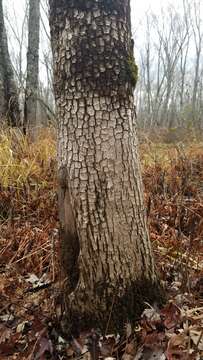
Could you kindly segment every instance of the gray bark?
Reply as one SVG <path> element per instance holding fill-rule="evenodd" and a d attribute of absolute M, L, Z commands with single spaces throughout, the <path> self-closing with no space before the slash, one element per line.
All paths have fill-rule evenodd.
<path fill-rule="evenodd" d="M 6 119 L 11 126 L 15 126 L 19 125 L 20 115 L 18 101 L 18 96 L 17 89 L 14 78 L 14 75 L 10 58 L 8 48 L 7 38 L 4 21 L 3 8 L 2 0 L 0 0 L 0 118 Z"/>
<path fill-rule="evenodd" d="M 137 69 L 133 59 L 130 23 L 130 6 L 128 0 L 101 1 L 76 1 L 72 0 L 62 1 L 50 0 L 51 15 L 50 20 L 54 62 L 55 94 L 59 127 L 58 140 L 59 179 L 60 183 L 59 197 L 61 232 L 62 263 L 65 279 L 65 299 L 70 325 L 80 318 L 82 326 L 95 325 L 99 320 L 99 326 L 110 324 L 117 327 L 122 326 L 127 319 L 133 319 L 142 308 L 144 300 L 153 300 L 159 295 L 152 251 L 146 224 L 141 175 L 137 146 L 133 92 L 136 81 Z M 110 318 L 108 312 L 113 308 Z"/>
<path fill-rule="evenodd" d="M 28 133 L 33 137 L 35 136 L 37 123 L 37 100 L 38 96 L 39 76 L 39 50 L 40 28 L 40 0 L 29 0 L 29 13 L 28 36 L 27 66 L 26 90 L 25 93 L 25 115 L 24 113 L 25 128 L 27 128 Z"/>

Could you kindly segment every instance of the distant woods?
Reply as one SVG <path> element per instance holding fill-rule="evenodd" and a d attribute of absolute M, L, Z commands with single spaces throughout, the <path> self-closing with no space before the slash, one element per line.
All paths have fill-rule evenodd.
<path fill-rule="evenodd" d="M 139 75 L 135 98 L 139 127 L 149 128 L 160 127 L 174 128 L 179 127 L 189 128 L 191 127 L 202 128 L 203 124 L 203 28 L 202 15 L 203 7 L 200 0 L 179 0 L 173 5 L 168 5 L 164 2 L 163 9 L 158 13 L 153 13 L 153 1 L 151 10 L 147 12 L 140 23 L 138 18 L 133 23 L 134 31 L 135 55 L 139 70 Z M 3 18 L 2 0 L 0 0 L 0 45 L 1 49 L 0 60 L 0 108 L 1 114 L 13 126 L 19 124 L 25 127 L 32 123 L 31 127 L 47 126 L 54 121 L 55 107 L 53 93 L 53 73 L 52 54 L 50 42 L 49 19 L 49 8 L 47 0 L 41 0 L 39 9 L 39 0 L 21 0 L 21 9 L 17 9 L 14 0 L 4 1 L 4 20 Z M 29 18 L 31 8 L 30 4 L 35 5 L 35 15 Z M 131 18 L 135 18 L 133 12 Z"/>
<path fill-rule="evenodd" d="M 51 50 L 49 40 L 48 11 L 48 6 L 46 1 L 42 0 L 30 0 L 22 1 L 17 8 L 14 1 L 3 2 L 0 0 L 0 100 L 0 105 L 1 119 L 10 124 L 8 125 L 21 127 L 24 132 L 29 134 L 34 138 L 37 128 L 43 125 L 47 125 L 54 116 L 54 106 L 52 88 L 52 66 L 50 65 L 52 61 Z M 40 80 L 40 69 L 42 73 L 43 80 Z M 44 44 L 47 43 L 48 53 L 46 51 Z"/>
<path fill-rule="evenodd" d="M 137 33 L 143 36 L 139 39 L 135 32 L 135 44 L 137 51 L 137 60 L 139 63 L 139 80 L 136 92 L 136 100 L 139 122 L 144 127 L 152 127 L 157 126 L 173 128 L 179 126 L 190 127 L 194 126 L 199 128 L 203 126 L 203 24 L 202 20 L 203 16 L 203 5 L 201 0 L 181 0 L 160 10 L 160 14 L 154 14 L 152 11 L 147 13 L 141 24 L 137 24 Z"/>

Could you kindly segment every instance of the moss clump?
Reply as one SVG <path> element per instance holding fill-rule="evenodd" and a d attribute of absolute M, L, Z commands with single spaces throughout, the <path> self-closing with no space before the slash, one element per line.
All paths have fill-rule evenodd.
<path fill-rule="evenodd" d="M 128 77 L 133 87 L 135 88 L 136 84 L 137 84 L 138 76 L 138 67 L 136 63 L 135 62 L 134 56 L 132 55 L 128 57 L 127 64 L 127 71 Z"/>

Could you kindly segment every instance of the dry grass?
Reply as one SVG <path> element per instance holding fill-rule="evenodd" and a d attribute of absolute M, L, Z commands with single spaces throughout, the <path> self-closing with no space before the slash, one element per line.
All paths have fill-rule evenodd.
<path fill-rule="evenodd" d="M 3 188 L 13 187 L 20 188 L 28 182 L 36 182 L 43 185 L 47 180 L 47 175 L 52 161 L 55 160 L 56 150 L 55 141 L 53 131 L 48 129 L 40 134 L 36 142 L 34 143 L 30 143 L 29 139 L 23 135 L 21 131 L 17 129 L 8 129 L 0 131 L 0 183 Z"/>
<path fill-rule="evenodd" d="M 15 317 L 15 323 L 12 331 L 4 344 L 4 352 L 11 354 L 9 359 L 28 359 L 36 343 L 36 334 L 46 328 L 45 322 L 52 319 L 56 325 L 58 307 L 57 303 L 58 255 L 58 230 L 56 184 L 56 149 L 54 132 L 50 130 L 41 133 L 37 141 L 33 144 L 17 130 L 7 130 L 0 131 L 0 271 L 0 300 L 3 307 L 0 316 L 11 315 Z M 203 144 L 199 142 L 185 145 L 181 143 L 175 145 L 152 142 L 148 139 L 141 147 L 141 158 L 145 188 L 146 206 L 151 237 L 161 278 L 167 288 L 169 296 L 175 300 L 179 296 L 184 296 L 189 307 L 202 305 L 201 295 L 202 291 L 201 279 L 203 278 L 203 208 L 202 204 L 203 192 Z M 31 286 L 26 280 L 27 274 L 34 274 L 48 281 L 53 281 L 53 287 L 36 294 L 29 292 Z M 24 321 L 32 322 L 32 330 L 27 334 L 25 350 L 20 350 L 24 346 L 22 333 L 16 333 L 15 326 Z M 3 330 L 7 332 L 7 324 L 3 324 Z M 2 355 L 1 359 L 8 359 Z"/>

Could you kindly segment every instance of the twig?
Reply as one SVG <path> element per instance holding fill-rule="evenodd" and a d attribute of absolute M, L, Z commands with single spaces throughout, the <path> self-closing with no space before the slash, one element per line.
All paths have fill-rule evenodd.
<path fill-rule="evenodd" d="M 105 335 L 106 337 L 107 333 L 109 326 L 110 321 L 112 313 L 115 300 L 115 294 L 114 294 L 112 302 L 110 311 L 108 320 L 107 325 L 105 331 Z"/>

